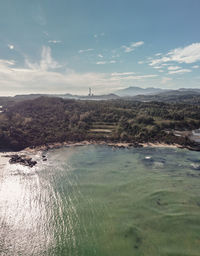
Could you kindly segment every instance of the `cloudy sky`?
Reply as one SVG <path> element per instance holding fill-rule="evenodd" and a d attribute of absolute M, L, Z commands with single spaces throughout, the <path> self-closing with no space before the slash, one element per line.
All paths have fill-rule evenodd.
<path fill-rule="evenodd" d="M 92 87 L 94 94 L 107 93 L 130 86 L 172 88 L 172 89 L 185 87 L 194 88 L 200 87 L 200 17 L 199 13 L 200 7 L 200 0 L 60 0 L 35 0 L 31 1 L 23 0 L 1 0 L 0 6 L 0 95 L 12 95 L 24 93 L 73 93 L 88 94 L 88 87 Z"/>

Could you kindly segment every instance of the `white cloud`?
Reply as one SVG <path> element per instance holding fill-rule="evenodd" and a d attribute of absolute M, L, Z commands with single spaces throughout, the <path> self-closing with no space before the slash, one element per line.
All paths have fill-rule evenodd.
<path fill-rule="evenodd" d="M 96 38 L 101 37 L 105 36 L 105 33 L 103 32 L 99 34 L 94 34 L 94 38 L 98 39 Z"/>
<path fill-rule="evenodd" d="M 120 76 L 116 75 L 118 76 L 112 76 L 111 80 L 115 81 L 124 80 L 132 81 L 137 80 L 141 80 L 155 78 L 159 76 L 157 75 L 152 74 L 150 75 L 136 75 Z"/>
<path fill-rule="evenodd" d="M 102 54 L 98 54 L 98 56 L 99 58 L 103 58 L 103 55 Z"/>
<path fill-rule="evenodd" d="M 51 48 L 47 46 L 43 46 L 42 49 L 41 54 L 41 58 L 39 64 L 38 62 L 34 63 L 30 61 L 28 57 L 25 58 L 25 63 L 28 68 L 32 70 L 41 71 L 39 70 L 46 71 L 47 71 L 61 68 L 62 66 L 52 58 L 51 52 Z"/>
<path fill-rule="evenodd" d="M 199 65 L 195 65 L 193 66 L 191 67 L 195 69 L 199 68 Z"/>
<path fill-rule="evenodd" d="M 191 70 L 189 69 L 181 69 L 179 70 L 169 71 L 168 74 L 182 74 L 191 72 Z"/>
<path fill-rule="evenodd" d="M 12 44 L 8 44 L 8 48 L 11 50 L 13 50 L 14 49 L 14 45 Z"/>
<path fill-rule="evenodd" d="M 11 66 L 15 65 L 15 61 L 13 60 L 8 60 L 0 59 L 0 66 Z"/>
<path fill-rule="evenodd" d="M 126 53 L 128 53 L 134 51 L 135 49 L 136 48 L 143 45 L 145 43 L 142 41 L 137 41 L 139 42 L 134 42 L 132 43 L 128 46 L 123 45 L 122 47 Z"/>
<path fill-rule="evenodd" d="M 150 61 L 149 65 L 152 66 L 159 64 L 170 62 L 184 63 L 189 64 L 194 63 L 198 61 L 200 61 L 200 43 L 194 43 L 192 44 L 182 48 L 176 48 L 170 51 L 166 54 L 165 55 L 161 55 L 160 58 L 154 59 Z"/>
<path fill-rule="evenodd" d="M 61 65 L 60 65 L 54 60 L 53 59 L 51 55 L 51 48 L 49 47 L 43 46 L 41 56 L 40 66 L 41 70 L 43 70 L 56 69 L 61 67 Z"/>
<path fill-rule="evenodd" d="M 144 64 L 144 61 L 138 61 L 138 64 Z"/>
<path fill-rule="evenodd" d="M 172 78 L 168 77 L 164 77 L 161 79 L 161 83 L 164 84 L 165 84 L 172 80 Z"/>
<path fill-rule="evenodd" d="M 155 66 L 152 68 L 157 69 L 162 69 L 164 67 L 160 66 Z"/>
<path fill-rule="evenodd" d="M 60 43 L 63 41 L 57 40 L 50 40 L 47 42 L 55 44 Z"/>
<path fill-rule="evenodd" d="M 108 61 L 97 61 L 96 64 L 99 65 L 111 64 L 115 64 L 116 62 L 116 60 L 112 60 Z"/>
<path fill-rule="evenodd" d="M 177 70 L 182 68 L 178 66 L 177 66 L 170 66 L 169 65 L 168 70 Z"/>
<path fill-rule="evenodd" d="M 17 63 L 13 60 L 0 60 L 0 73 L 1 95 L 11 95 L 25 93 L 64 93 L 68 92 L 82 94 L 87 93 L 89 87 L 93 87 L 95 94 L 100 93 L 109 93 L 121 87 L 126 87 L 135 81 L 146 81 L 150 82 L 149 79 L 153 79 L 158 76 L 153 74 L 149 75 L 138 75 L 133 72 L 105 73 L 90 72 L 82 73 L 68 69 L 53 59 L 50 47 L 44 47 L 42 49 L 41 58 L 38 62 L 32 63 L 27 56 L 25 62 L 25 66 L 21 67 L 16 67 Z M 57 68 L 62 66 L 62 70 L 65 68 L 65 72 L 60 70 Z"/>
<path fill-rule="evenodd" d="M 99 61 L 95 63 L 98 65 L 103 65 L 107 63 L 106 61 Z"/>
<path fill-rule="evenodd" d="M 42 93 L 69 92 L 67 91 L 84 92 L 90 86 L 99 88 L 97 87 L 105 86 L 110 84 L 109 77 L 108 79 L 104 73 L 87 72 L 89 73 L 80 73 L 70 70 L 63 73 L 51 69 L 47 69 L 42 60 L 38 63 L 30 63 L 25 67 L 15 67 L 13 61 L 4 60 L 0 60 L 0 74 L 1 94 L 6 95 L 24 93 Z M 49 66 L 52 67 L 52 65 Z"/>
<path fill-rule="evenodd" d="M 169 62 L 170 60 L 170 58 L 168 57 L 163 57 L 159 59 L 154 59 L 150 60 L 150 61 L 149 65 L 152 66 L 164 63 L 165 62 Z"/>
<path fill-rule="evenodd" d="M 120 56 L 120 54 L 116 54 L 112 55 L 112 58 L 119 58 Z"/>
<path fill-rule="evenodd" d="M 118 72 L 111 73 L 111 76 L 126 76 L 133 75 L 136 73 L 134 72 L 126 72 L 118 73 L 120 72 Z"/>
<path fill-rule="evenodd" d="M 168 53 L 169 57 L 170 55 L 173 62 L 174 61 L 181 63 L 193 63 L 199 60 L 200 60 L 200 43 L 194 43 L 190 45 L 183 48 L 178 48 L 173 50 Z"/>
<path fill-rule="evenodd" d="M 80 50 L 79 49 L 79 53 L 83 53 L 93 51 L 95 49 L 92 48 L 88 48 L 90 49 Z"/>

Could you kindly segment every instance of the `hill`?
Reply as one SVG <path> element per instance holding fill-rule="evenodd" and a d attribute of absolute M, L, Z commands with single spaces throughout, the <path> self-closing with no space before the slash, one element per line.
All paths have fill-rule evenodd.
<path fill-rule="evenodd" d="M 190 104 L 151 102 L 138 102 L 124 99 L 101 101 L 94 101 L 66 99 L 45 97 L 41 97 L 36 99 L 19 102 L 8 105 L 0 115 L 0 146 L 1 150 L 20 150 L 25 148 L 38 146 L 61 142 L 76 142 L 86 140 L 98 142 L 98 141 L 115 142 L 128 142 L 134 144 L 151 142 L 153 143 L 162 142 L 170 144 L 176 143 L 183 146 L 191 146 L 195 145 L 185 136 L 178 137 L 174 135 L 174 130 L 192 130 L 200 127 L 200 104 L 194 105 Z"/>
<path fill-rule="evenodd" d="M 116 95 L 117 93 L 117 95 L 122 97 L 127 96 L 145 95 L 153 94 L 157 94 L 168 90 L 164 90 L 159 88 L 155 88 L 151 87 L 143 89 L 144 88 L 136 87 L 127 87 L 129 88 L 122 89 L 115 92 Z"/>
<path fill-rule="evenodd" d="M 129 99 L 135 101 L 149 102 L 152 101 L 162 102 L 171 103 L 180 103 L 195 104 L 199 104 L 200 102 L 200 90 L 198 89 L 178 89 L 180 90 L 176 90 L 166 91 L 158 94 L 152 95 L 139 95 L 132 97 L 126 97 Z"/>

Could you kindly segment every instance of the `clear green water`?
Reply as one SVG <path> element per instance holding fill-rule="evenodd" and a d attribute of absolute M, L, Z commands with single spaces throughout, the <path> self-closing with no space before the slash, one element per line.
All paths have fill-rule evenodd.
<path fill-rule="evenodd" d="M 65 148 L 49 151 L 47 155 L 48 161 L 39 163 L 35 169 L 5 164 L 1 164 L 0 181 L 0 255 L 16 256 L 20 255 L 27 256 L 32 255 L 47 256 L 132 256 L 143 255 L 148 256 L 167 255 L 171 256 L 200 255 L 200 171 L 192 169 L 191 164 L 200 164 L 200 153 L 177 149 L 158 148 L 128 149 L 114 149 L 104 146 L 86 146 L 73 148 Z"/>

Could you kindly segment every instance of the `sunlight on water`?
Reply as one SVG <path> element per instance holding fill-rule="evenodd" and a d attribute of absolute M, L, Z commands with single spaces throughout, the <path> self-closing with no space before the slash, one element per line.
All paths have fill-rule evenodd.
<path fill-rule="evenodd" d="M 30 255 L 46 249 L 53 240 L 52 234 L 49 231 L 49 229 L 46 225 L 48 224 L 51 212 L 48 212 L 47 205 L 51 201 L 49 197 L 51 192 L 47 183 L 46 186 L 41 186 L 39 177 L 35 170 L 31 170 L 27 167 L 17 166 L 6 166 L 4 173 L 5 173 L 3 180 L 1 181 L 0 194 L 1 201 L 0 202 L 1 209 L 0 216 L 2 230 L 1 239 L 1 246 L 9 248 L 8 253 L 6 248 L 5 255 L 14 255 L 18 252 L 24 255 Z M 40 225 L 41 222 L 45 225 Z"/>
<path fill-rule="evenodd" d="M 67 255 L 73 256 L 116 255 L 199 255 L 200 247 L 200 188 L 199 184 L 200 174 L 197 167 L 200 163 L 199 153 L 173 149 L 114 149 L 104 146 L 86 146 L 74 148 L 65 148 L 49 151 L 47 155 L 48 161 L 43 163 L 38 156 L 39 164 L 33 168 L 24 167 L 20 165 L 11 165 L 5 162 L 9 159 L 2 158 L 0 177 L 0 255 L 16 256 L 21 255 L 25 256 L 34 255 L 42 256 Z"/>

